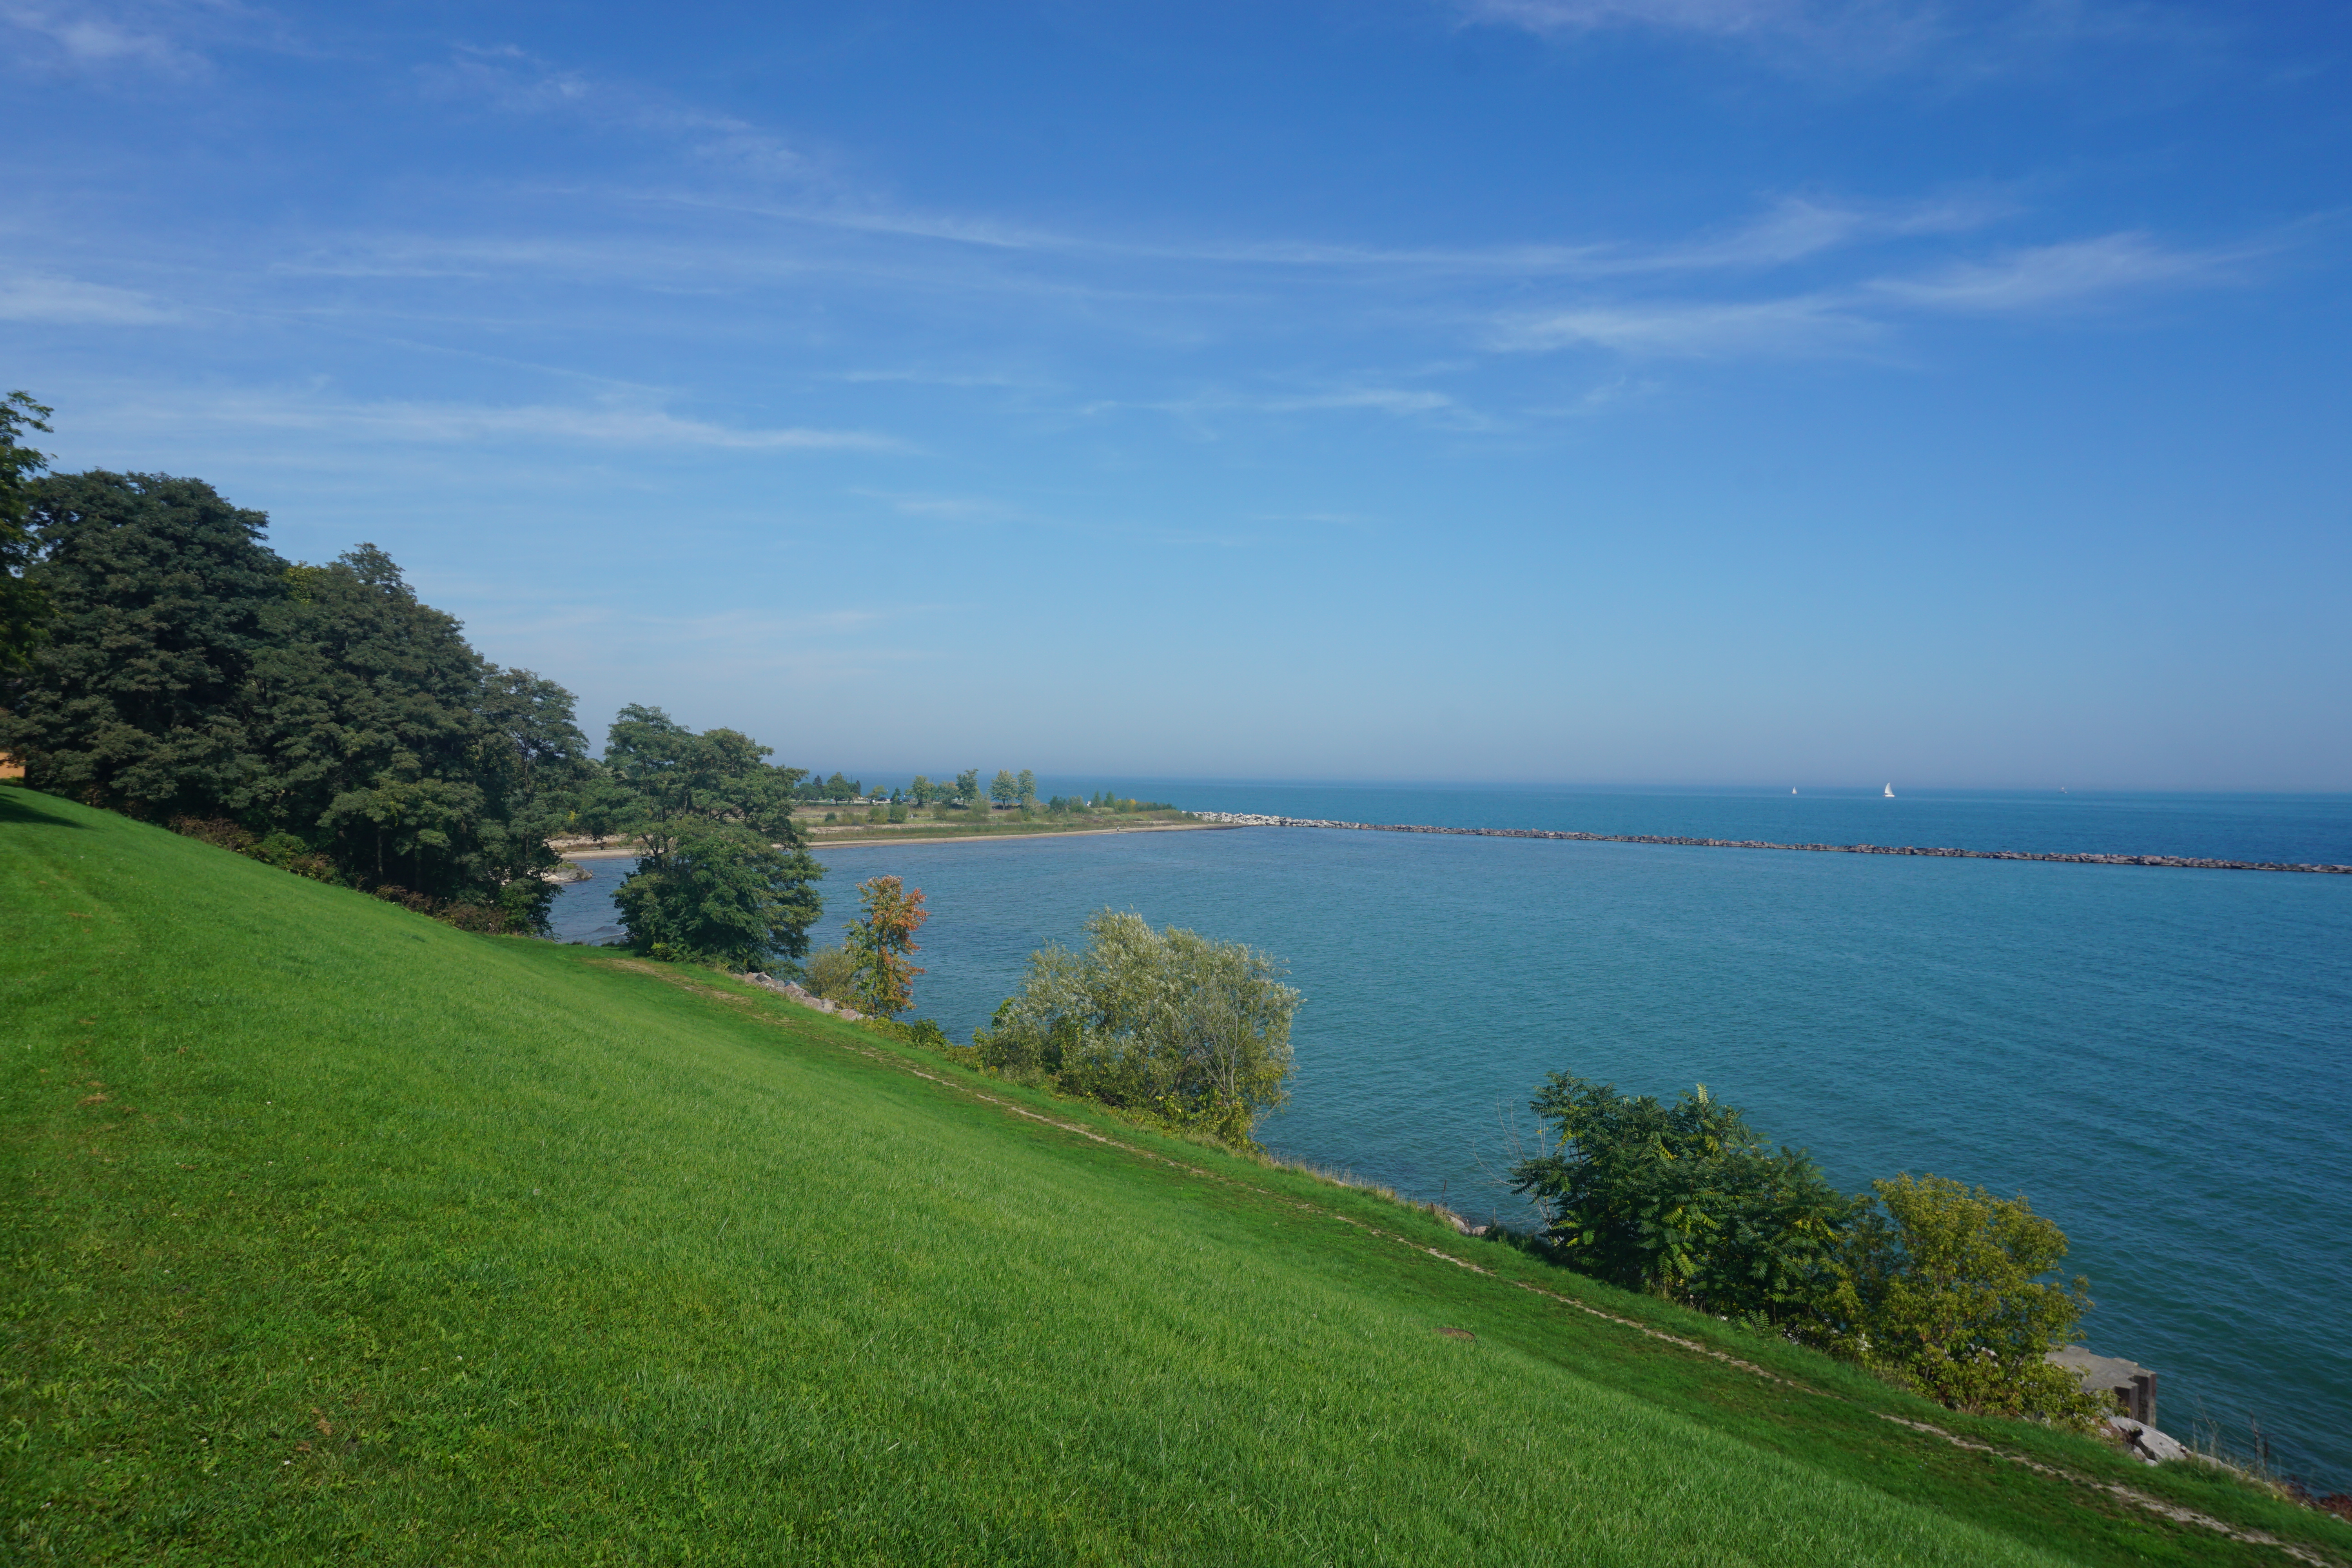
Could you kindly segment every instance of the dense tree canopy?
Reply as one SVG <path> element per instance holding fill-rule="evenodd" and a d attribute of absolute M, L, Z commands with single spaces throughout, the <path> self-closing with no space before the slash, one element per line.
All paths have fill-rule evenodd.
<path fill-rule="evenodd" d="M 97 471 L 38 479 L 27 497 L 34 555 L 26 574 L 52 607 L 47 641 L 5 680 L 0 746 L 24 757 L 30 784 L 154 821 L 203 820 L 216 841 L 273 840 L 278 862 L 315 867 L 340 880 L 436 904 L 496 905 L 524 927 L 538 924 L 551 889 L 539 875 L 557 862 L 544 840 L 584 781 L 585 742 L 572 723 L 571 694 L 533 674 L 489 665 L 467 644 L 455 619 L 420 602 L 388 555 L 366 544 L 323 566 L 292 565 L 266 546 L 264 514 L 234 507 L 201 480 Z"/>
<path fill-rule="evenodd" d="M 815 886 L 824 871 L 806 852 L 790 816 L 806 770 L 769 765 L 770 749 L 738 731 L 722 728 L 697 733 L 656 708 L 632 705 L 622 710 L 609 733 L 603 773 L 623 803 L 617 814 L 619 828 L 643 838 L 646 853 L 614 897 L 633 946 L 661 958 L 716 960 L 748 966 L 795 962 L 808 954 L 808 931 L 823 910 Z"/>
<path fill-rule="evenodd" d="M 457 619 L 420 601 L 389 555 L 365 543 L 326 565 L 291 564 L 267 546 L 265 515 L 233 506 L 200 479 L 96 471 L 29 479 L 41 459 L 13 438 L 47 411 L 19 395 L 0 406 L 0 605 L 8 616 L 12 668 L 0 659 L 0 748 L 24 759 L 30 785 L 175 826 L 256 857 L 495 929 L 544 929 L 553 835 L 642 836 L 647 856 L 616 897 L 633 940 L 647 952 L 750 963 L 803 956 L 822 870 L 803 851 L 790 817 L 794 799 L 813 784 L 804 769 L 771 766 L 769 749 L 731 729 L 695 733 L 652 707 L 622 710 L 601 763 L 589 759 L 568 690 L 527 670 L 498 668 L 468 647 Z M 860 787 L 838 773 L 814 786 L 849 796 Z M 23 631 L 46 616 L 46 639 Z"/>
<path fill-rule="evenodd" d="M 32 481 L 46 465 L 45 454 L 20 443 L 18 437 L 23 430 L 48 430 L 45 418 L 53 410 L 34 401 L 28 393 L 18 391 L 0 398 L 0 672 L 24 669 L 47 620 L 47 598 L 26 574 L 36 551 L 30 522 Z"/>

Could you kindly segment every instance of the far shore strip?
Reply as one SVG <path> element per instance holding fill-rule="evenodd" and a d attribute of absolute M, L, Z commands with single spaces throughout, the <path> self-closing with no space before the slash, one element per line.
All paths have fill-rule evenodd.
<path fill-rule="evenodd" d="M 1384 832 L 1785 851 L 1964 858 L 2182 868 L 2352 875 L 2352 865 L 2242 861 L 2183 857 L 1975 850 L 1947 847 L 1869 845 L 1797 844 L 1667 836 L 1601 835 L 1576 831 L 1373 824 L 1328 819 L 1303 819 L 1265 815 L 1201 812 L 1194 814 L 1206 823 L 1233 826 L 1286 826 Z"/>
<path fill-rule="evenodd" d="M 1087 829 L 1047 829 L 1028 833 L 993 832 L 976 834 L 908 836 L 876 835 L 851 838 L 811 838 L 804 847 L 810 850 L 893 844 L 904 846 L 951 843 L 970 843 L 1013 839 L 1024 840 L 1176 831 L 1222 830 L 1236 825 L 1220 821 L 1204 821 Z M 593 858 L 640 858 L 645 852 L 642 847 L 611 847 L 588 849 L 557 849 L 563 859 L 572 861 Z"/>

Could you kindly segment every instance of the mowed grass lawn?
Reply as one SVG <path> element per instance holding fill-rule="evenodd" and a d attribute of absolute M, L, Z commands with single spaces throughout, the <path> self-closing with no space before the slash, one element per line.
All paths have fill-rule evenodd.
<path fill-rule="evenodd" d="M 30 1563 L 892 1563 L 961 1562 L 1827 1563 L 2284 1563 L 2287 1557 L 1882 1420 L 1939 1414 L 1824 1362 L 1601 1289 L 1374 1198 L 1179 1144 L 962 1072 L 712 974 L 541 942 L 478 937 L 139 825 L 12 787 L 0 788 L 6 1347 L 0 1375 L 0 1555 Z M 2340 1562 L 2352 1532 L 2221 1481 L 2158 1477 L 2178 1497 Z M 1797 1391 L 1513 1287 L 1515 1277 L 1718 1342 L 1811 1385 Z M 2025 1433 L 2043 1459 L 2144 1487 L 2151 1478 L 2085 1440 Z M 1472 1255 L 1496 1275 L 1472 1274 L 1394 1237 Z M 1108 1133 L 1119 1147 L 1009 1110 L 1007 1101 Z M 1945 1420 L 2017 1447 L 2021 1428 Z"/>

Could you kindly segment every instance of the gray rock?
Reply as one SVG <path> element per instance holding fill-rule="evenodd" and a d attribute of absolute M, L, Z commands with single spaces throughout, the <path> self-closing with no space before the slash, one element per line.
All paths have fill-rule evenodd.
<path fill-rule="evenodd" d="M 2162 1432 L 2127 1416 L 2110 1416 L 2106 1423 L 2108 1429 L 2118 1436 L 2126 1448 L 2149 1465 L 2182 1460 L 2192 1457 L 2190 1450 L 2178 1440 Z"/>

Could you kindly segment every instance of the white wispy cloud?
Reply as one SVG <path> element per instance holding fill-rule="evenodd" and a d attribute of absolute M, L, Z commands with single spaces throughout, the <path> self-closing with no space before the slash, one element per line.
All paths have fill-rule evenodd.
<path fill-rule="evenodd" d="M 1995 222 L 2013 211 L 2010 203 L 1989 196 L 1948 197 L 1917 203 L 1872 205 L 1807 196 L 1781 197 L 1763 213 L 1721 234 L 1596 259 L 1587 268 L 1598 275 L 1636 275 L 1714 270 L 1760 270 L 1801 261 L 1859 245 L 1885 240 L 1969 232 Z"/>
<path fill-rule="evenodd" d="M 1593 303 L 1550 311 L 1507 316 L 1496 321 L 1491 342 L 1498 349 L 1522 352 L 1591 346 L 1634 357 L 1705 358 L 1736 355 L 1802 355 L 1852 350 L 1882 330 L 1830 296 L 1817 294 L 1754 301 L 1717 302 Z"/>
<path fill-rule="evenodd" d="M 713 448 L 752 452 L 906 450 L 904 441 L 873 432 L 803 427 L 746 428 L 681 417 L 658 408 L 617 405 L 497 405 L 390 401 L 363 403 L 300 396 L 230 395 L 171 404 L 140 403 L 121 409 L 120 418 L 154 425 L 201 425 L 313 431 L 366 439 L 433 444 L 455 444 L 518 439 L 653 448 Z"/>
<path fill-rule="evenodd" d="M 1917 58 L 1954 30 L 1943 6 L 1929 0 L 1467 0 L 1465 10 L 1473 20 L 1520 28 L 1549 37 L 1571 37 L 1614 29 L 1636 29 L 1758 43 L 1855 64 L 1887 65 Z"/>
<path fill-rule="evenodd" d="M 475 46 L 455 45 L 447 60 L 415 67 L 415 79 L 430 95 L 510 113 L 530 113 L 585 104 L 593 90 L 585 75 L 560 68 L 513 45 Z"/>
<path fill-rule="evenodd" d="M 1458 0 L 1458 11 L 1474 23 L 1511 27 L 1566 42 L 1609 31 L 1640 31 L 1747 47 L 1777 64 L 1799 69 L 1874 72 L 1922 71 L 1954 79 L 1983 79 L 2030 67 L 2054 53 L 2084 45 L 2140 44 L 2169 50 L 2186 58 L 2210 55 L 2218 38 L 2214 26 L 2159 0 Z"/>
<path fill-rule="evenodd" d="M 761 180 L 808 183 L 824 174 L 824 162 L 781 135 L 735 115 L 714 112 L 647 93 L 633 85 L 593 78 L 510 45 L 461 46 L 455 47 L 446 61 L 416 67 L 415 78 L 429 94 L 515 115 L 574 111 L 593 117 L 601 128 L 617 127 L 678 144 L 692 156 Z"/>
<path fill-rule="evenodd" d="M 1924 310 L 1990 313 L 2025 311 L 2099 300 L 2156 288 L 2208 283 L 2228 279 L 2242 264 L 2264 253 L 2264 247 L 2201 251 L 2168 248 L 2143 233 L 2126 232 L 2005 252 L 1991 259 L 1958 262 L 1914 278 L 1877 279 L 1867 286 L 1877 296 Z"/>
<path fill-rule="evenodd" d="M 1920 273 L 1872 279 L 1849 286 L 1778 298 L 1735 301 L 1582 301 L 1559 310 L 1507 314 L 1494 321 L 1490 342 L 1497 348 L 1526 353 L 1590 345 L 1633 357 L 1794 356 L 1856 352 L 1897 328 L 1905 316 L 2029 314 L 2097 310 L 2160 289 L 2207 287 L 2237 279 L 2244 264 L 2271 251 L 2267 245 L 2202 250 L 2168 247 L 2144 233 L 2129 232 L 2005 251 L 1992 258 L 1956 261 Z"/>
<path fill-rule="evenodd" d="M 202 68 L 202 57 L 181 43 L 149 17 L 85 4 L 29 4 L 23 0 L 0 0 L 0 21 L 40 41 L 57 62 L 89 68 L 129 65 L 184 73 Z"/>
<path fill-rule="evenodd" d="M 177 312 L 136 291 L 68 279 L 32 275 L 0 278 L 0 320 L 51 324 L 128 325 L 157 324 L 179 319 Z"/>
<path fill-rule="evenodd" d="M 1002 521 L 1020 516 L 1020 510 L 999 501 L 975 497 L 908 494 L 853 488 L 850 493 L 880 501 L 903 516 L 954 521 Z"/>

